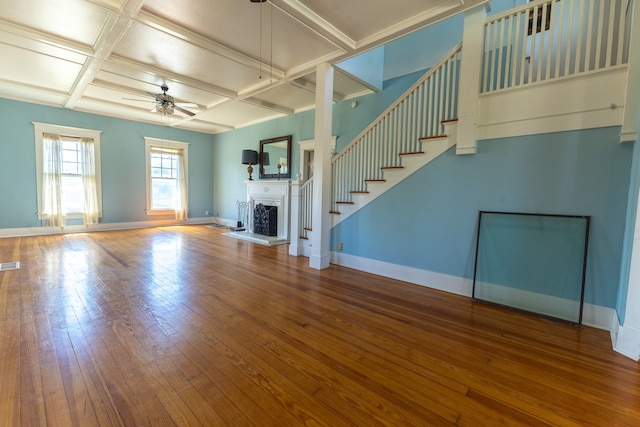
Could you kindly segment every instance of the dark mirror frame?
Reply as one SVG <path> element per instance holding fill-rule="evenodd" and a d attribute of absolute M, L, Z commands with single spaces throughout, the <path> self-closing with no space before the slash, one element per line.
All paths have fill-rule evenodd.
<path fill-rule="evenodd" d="M 260 141 L 259 166 L 259 179 L 278 178 L 291 178 L 291 161 L 292 139 L 292 135 L 285 136 L 277 137 Z M 264 158 L 265 148 L 266 145 L 281 142 L 285 141 L 287 146 L 286 150 L 287 154 L 287 166 L 286 173 L 264 173 L 264 167 L 262 163 L 262 159 Z"/>

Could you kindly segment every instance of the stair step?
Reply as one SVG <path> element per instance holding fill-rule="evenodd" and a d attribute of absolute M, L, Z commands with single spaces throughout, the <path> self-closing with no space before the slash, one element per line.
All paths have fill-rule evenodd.
<path fill-rule="evenodd" d="M 400 153 L 399 156 L 403 156 L 420 155 L 425 154 L 425 152 L 423 151 L 418 151 L 416 152 L 408 152 Z"/>
<path fill-rule="evenodd" d="M 384 179 L 365 179 L 365 183 L 382 183 L 387 181 Z"/>
<path fill-rule="evenodd" d="M 371 192 L 367 191 L 350 191 L 350 194 L 368 194 Z"/>
<path fill-rule="evenodd" d="M 303 230 L 308 231 L 312 231 L 312 228 L 310 228 L 304 227 Z"/>
<path fill-rule="evenodd" d="M 454 122 L 458 122 L 458 119 L 456 118 L 454 119 L 443 120 L 442 119 L 441 124 L 445 124 Z"/>
<path fill-rule="evenodd" d="M 334 203 L 339 204 L 345 204 L 352 205 L 355 203 L 351 201 L 337 201 Z"/>
<path fill-rule="evenodd" d="M 309 240 L 309 238 L 305 236 L 299 236 L 299 238 L 305 240 Z"/>
<path fill-rule="evenodd" d="M 340 212 L 338 211 L 330 211 L 329 213 L 331 214 L 340 215 Z"/>
<path fill-rule="evenodd" d="M 435 136 L 423 137 L 419 138 L 419 141 L 423 141 L 436 139 L 440 139 L 447 138 L 447 135 L 437 135 Z"/>
<path fill-rule="evenodd" d="M 404 169 L 404 166 L 385 166 L 380 168 L 382 169 L 380 170 L 391 170 Z"/>

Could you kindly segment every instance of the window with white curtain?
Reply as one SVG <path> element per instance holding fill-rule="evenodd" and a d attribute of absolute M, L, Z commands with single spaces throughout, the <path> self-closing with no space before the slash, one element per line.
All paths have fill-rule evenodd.
<path fill-rule="evenodd" d="M 147 200 L 147 215 L 174 215 L 176 219 L 186 220 L 188 216 L 188 143 L 145 137 Z"/>
<path fill-rule="evenodd" d="M 47 124 L 34 122 L 36 149 L 37 194 L 38 216 L 46 225 L 63 228 L 69 218 L 83 219 L 85 225 L 97 224 L 101 215 L 100 142 L 100 131 Z"/>

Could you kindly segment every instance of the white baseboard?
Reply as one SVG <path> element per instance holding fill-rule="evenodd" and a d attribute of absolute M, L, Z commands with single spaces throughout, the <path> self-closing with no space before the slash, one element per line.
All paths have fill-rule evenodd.
<path fill-rule="evenodd" d="M 362 271 L 435 289 L 459 295 L 472 297 L 473 279 L 464 278 L 385 262 L 336 252 L 331 252 L 331 263 Z M 605 330 L 611 330 L 612 318 L 616 318 L 614 309 L 590 304 L 583 304 L 583 325 Z"/>
<path fill-rule="evenodd" d="M 163 220 L 143 221 L 110 223 L 102 223 L 88 226 L 80 225 L 75 225 L 67 226 L 63 229 L 56 227 L 34 227 L 16 228 L 0 229 L 0 238 L 61 234 L 68 234 L 88 232 L 106 231 L 141 228 L 147 228 L 176 225 L 186 225 L 207 224 L 215 222 L 213 217 L 202 217 L 200 218 L 190 218 L 186 220 Z"/>
<path fill-rule="evenodd" d="M 620 325 L 617 315 L 615 316 L 612 323 L 611 333 L 611 337 L 613 345 L 613 349 L 617 352 L 626 356 L 636 361 L 640 361 L 640 329 L 627 325 Z"/>
<path fill-rule="evenodd" d="M 469 297 L 472 295 L 472 280 L 464 278 L 429 271 L 385 262 L 346 254 L 338 252 L 331 252 L 331 262 L 335 264 L 355 269 L 386 277 L 424 286 L 435 289 Z"/>

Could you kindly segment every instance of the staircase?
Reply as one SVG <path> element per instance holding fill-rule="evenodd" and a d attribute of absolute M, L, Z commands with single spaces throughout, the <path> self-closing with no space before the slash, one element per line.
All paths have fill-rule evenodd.
<path fill-rule="evenodd" d="M 433 67 L 340 152 L 332 160 L 332 226 L 336 225 L 454 145 L 457 110 L 457 93 L 459 74 L 459 66 L 462 44 L 458 45 Z"/>

